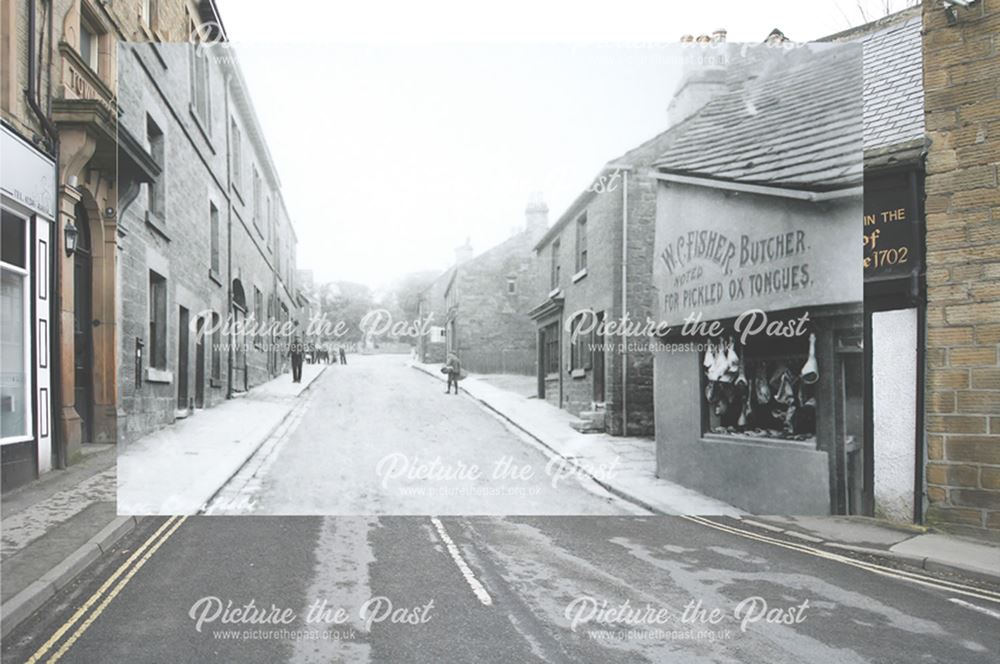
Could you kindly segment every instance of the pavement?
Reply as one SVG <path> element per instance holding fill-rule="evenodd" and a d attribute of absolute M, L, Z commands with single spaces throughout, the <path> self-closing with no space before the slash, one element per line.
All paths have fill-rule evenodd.
<path fill-rule="evenodd" d="M 292 410 L 299 396 L 325 368 L 320 365 L 305 365 L 302 384 L 293 384 L 286 374 L 253 389 L 246 396 L 200 412 L 140 440 L 123 455 L 114 445 L 84 444 L 82 460 L 64 470 L 50 472 L 38 480 L 3 495 L 0 504 L 2 512 L 2 548 L 0 552 L 0 634 L 5 635 L 62 590 L 73 584 L 80 573 L 118 545 L 147 515 L 168 512 L 174 508 L 196 511 L 233 474 L 255 445 L 259 446 Z M 164 456 L 173 460 L 175 473 L 163 473 Z M 158 469 L 144 468 L 142 464 L 160 464 Z M 122 504 L 122 483 L 125 479 L 125 500 Z M 240 441 L 224 446 L 219 441 Z M 191 454 L 192 446 L 198 446 L 197 454 Z M 211 465 L 200 466 L 207 458 Z"/>
<path fill-rule="evenodd" d="M 652 512 L 667 515 L 690 514 L 736 516 L 744 512 L 724 502 L 655 476 L 655 442 L 652 438 L 622 437 L 596 433 L 583 434 L 571 428 L 569 424 L 577 419 L 569 413 L 535 397 L 526 396 L 518 383 L 511 380 L 511 389 L 504 389 L 493 376 L 482 379 L 471 374 L 460 382 L 460 389 L 544 446 L 549 451 L 575 467 L 609 492 Z M 440 371 L 442 365 L 411 362 L 412 367 L 444 383 L 446 379 Z"/>
<path fill-rule="evenodd" d="M 865 517 L 833 516 L 752 516 L 709 498 L 699 499 L 696 493 L 672 483 L 655 477 L 655 447 L 650 439 L 617 437 L 600 434 L 582 434 L 570 428 L 571 415 L 525 393 L 524 382 L 515 379 L 499 380 L 494 376 L 469 376 L 460 382 L 461 389 L 490 409 L 498 413 L 557 454 L 578 465 L 611 493 L 659 514 L 723 515 L 769 532 L 786 534 L 794 539 L 853 553 L 891 559 L 925 570 L 951 572 L 992 581 L 1000 581 L 1000 546 L 995 542 L 930 531 L 918 526 L 895 524 Z M 444 382 L 440 364 L 423 364 L 412 362 L 412 367 Z M 620 471 L 612 474 L 602 473 L 616 459 L 624 460 L 615 465 Z"/>
<path fill-rule="evenodd" d="M 241 468 L 293 411 L 300 397 L 329 366 L 321 364 L 305 364 L 301 383 L 293 383 L 289 372 L 257 386 L 241 396 L 197 413 L 135 441 L 119 452 L 117 505 L 119 515 L 166 515 L 195 514 L 204 509 L 219 489 Z"/>

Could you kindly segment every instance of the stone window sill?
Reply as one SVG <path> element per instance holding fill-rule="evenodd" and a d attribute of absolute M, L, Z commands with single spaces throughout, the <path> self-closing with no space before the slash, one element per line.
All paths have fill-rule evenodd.
<path fill-rule="evenodd" d="M 145 381 L 151 383 L 170 384 L 173 380 L 173 375 L 172 371 L 148 367 L 145 372 Z"/>
<path fill-rule="evenodd" d="M 221 388 L 222 386 L 222 382 L 220 378 L 213 378 L 215 377 L 211 378 L 209 383 L 211 388 Z"/>
<path fill-rule="evenodd" d="M 209 275 L 210 279 L 216 283 L 217 285 L 222 286 L 223 284 L 220 273 L 214 269 L 209 269 Z"/>
<path fill-rule="evenodd" d="M 145 221 L 148 226 L 149 226 L 166 240 L 170 240 L 169 234 L 167 233 L 165 221 L 161 216 L 151 210 L 146 210 Z"/>
<path fill-rule="evenodd" d="M 586 374 L 586 370 L 581 368 L 571 370 L 571 374 L 572 378 L 577 379 L 585 378 Z"/>
<path fill-rule="evenodd" d="M 573 275 L 572 280 L 573 283 L 576 283 L 586 277 L 588 273 L 587 268 L 583 268 L 575 274 Z"/>

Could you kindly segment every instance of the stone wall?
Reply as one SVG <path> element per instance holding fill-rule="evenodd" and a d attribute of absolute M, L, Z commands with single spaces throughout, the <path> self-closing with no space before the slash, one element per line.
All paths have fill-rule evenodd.
<path fill-rule="evenodd" d="M 927 279 L 926 483 L 928 523 L 979 529 L 1000 529 L 1000 365 L 997 360 L 1000 329 L 1000 194 L 997 173 L 1000 151 L 1000 48 L 996 36 L 1000 28 L 1000 1 L 983 0 L 967 10 L 956 6 L 957 24 L 949 26 L 945 10 L 933 0 L 923 2 L 925 112 L 930 144 L 926 165 Z"/>
<path fill-rule="evenodd" d="M 135 199 L 121 215 L 119 235 L 120 283 L 119 440 L 125 444 L 193 412 L 178 402 L 182 366 L 186 367 L 188 403 L 197 397 L 197 339 L 190 327 L 186 357 L 180 354 L 180 307 L 186 308 L 191 322 L 202 316 L 209 325 L 213 314 L 224 324 L 229 317 L 230 288 L 237 279 L 244 290 L 247 314 L 263 321 L 280 316 L 281 306 L 294 315 L 294 232 L 284 210 L 272 168 L 261 145 L 246 136 L 256 135 L 255 120 L 248 102 L 231 103 L 244 89 L 231 90 L 227 107 L 225 59 L 214 57 L 223 47 L 211 47 L 200 54 L 188 44 L 158 45 L 156 55 L 150 49 L 121 46 L 119 68 L 120 128 L 146 144 L 148 122 L 154 122 L 164 136 L 165 155 L 160 178 L 164 199 L 161 216 L 150 211 L 149 185 L 144 185 Z M 204 408 L 219 404 L 230 393 L 265 382 L 287 367 L 274 339 L 262 336 L 242 340 L 217 332 L 204 339 Z M 167 362 L 160 370 L 150 370 L 150 271 L 166 279 Z M 192 57 L 206 57 L 209 68 L 210 112 L 207 118 L 197 119 L 192 111 L 192 93 L 189 78 Z M 229 185 L 227 163 L 234 154 L 241 154 L 246 186 L 233 190 Z M 212 206 L 217 215 L 218 270 L 212 269 Z M 243 129 L 242 150 L 232 151 L 232 122 Z M 254 204 L 252 175 L 256 169 L 260 177 L 260 207 Z M 218 346 L 220 372 L 212 376 L 212 347 Z M 238 362 L 233 344 L 246 346 L 245 362 Z M 135 359 L 136 347 L 144 345 L 141 373 Z"/>

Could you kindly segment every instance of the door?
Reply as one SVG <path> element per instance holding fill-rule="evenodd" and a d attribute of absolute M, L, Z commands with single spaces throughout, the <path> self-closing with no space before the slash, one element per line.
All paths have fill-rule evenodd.
<path fill-rule="evenodd" d="M 177 407 L 182 410 L 188 408 L 189 391 L 188 382 L 188 368 L 189 332 L 188 328 L 189 322 L 189 313 L 187 308 L 180 306 L 179 311 L 178 339 L 177 376 Z"/>
<path fill-rule="evenodd" d="M 605 388 L 605 356 L 603 342 L 603 336 L 597 332 L 603 329 L 604 312 L 600 312 L 595 314 L 596 321 L 595 332 L 592 337 L 593 345 L 593 355 L 592 359 L 593 373 L 593 401 L 597 403 L 603 403 L 606 401 Z"/>
<path fill-rule="evenodd" d="M 75 408 L 81 420 L 82 442 L 93 442 L 93 357 L 92 266 L 92 247 L 89 221 L 85 207 L 80 203 L 76 207 L 76 225 L 79 232 L 73 262 L 74 280 L 74 398 Z"/>
<path fill-rule="evenodd" d="M 198 408 L 204 408 L 205 383 L 205 343 L 204 339 L 205 317 L 200 317 L 197 323 L 195 355 L 195 406 Z"/>

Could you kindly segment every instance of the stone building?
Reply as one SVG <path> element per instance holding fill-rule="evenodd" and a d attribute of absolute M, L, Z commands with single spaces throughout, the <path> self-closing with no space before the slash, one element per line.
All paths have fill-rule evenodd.
<path fill-rule="evenodd" d="M 0 101 L 3 119 L 6 192 L 10 200 L 8 228 L 19 237 L 31 237 L 27 265 L 10 267 L 12 286 L 15 272 L 33 285 L 30 321 L 23 334 L 26 343 L 5 344 L 10 353 L 20 352 L 26 360 L 10 379 L 21 382 L 33 396 L 33 411 L 27 421 L 19 415 L 4 419 L 15 433 L 2 447 L 5 488 L 72 461 L 82 442 L 114 442 L 117 432 L 116 374 L 118 338 L 117 324 L 116 230 L 118 211 L 115 164 L 131 168 L 133 151 L 116 145 L 117 79 L 117 49 L 120 41 L 185 41 L 198 26 L 209 26 L 212 38 L 225 37 L 218 14 L 211 0 L 135 0 L 110 3 L 93 0 L 55 0 L 51 2 L 3 0 L 0 10 L 0 44 L 3 73 Z M 5 395 L 5 405 L 23 409 L 24 401 Z M 16 176 L 31 173 L 34 168 L 29 192 Z"/>
<path fill-rule="evenodd" d="M 997 172 L 1000 161 L 1000 87 L 1000 55 L 995 38 L 1000 28 L 1000 9 L 995 2 L 978 2 L 967 8 L 925 0 L 923 7 L 923 69 L 925 122 L 930 141 L 926 162 L 927 339 L 926 344 L 926 522 L 973 530 L 1000 530 L 1000 280 L 1000 191 Z"/>
<path fill-rule="evenodd" d="M 431 325 L 443 327 L 421 337 L 418 351 L 423 362 L 443 361 L 449 351 L 457 353 L 465 369 L 481 373 L 517 373 L 531 375 L 535 373 L 536 354 L 535 333 L 528 311 L 543 293 L 532 248 L 547 227 L 548 209 L 538 196 L 528 202 L 525 212 L 525 226 L 508 239 L 485 252 L 475 256 L 468 241 L 456 250 L 456 263 L 424 290 L 420 300 L 420 315 L 422 319 L 432 314 Z"/>
<path fill-rule="evenodd" d="M 119 140 L 135 147 L 141 167 L 121 172 L 120 214 L 117 227 L 121 285 L 119 366 L 118 370 L 119 442 L 126 443 L 261 383 L 283 371 L 286 364 L 278 325 L 294 326 L 299 309 L 295 257 L 296 237 L 281 195 L 280 183 L 233 48 L 226 44 L 182 44 L 119 47 Z"/>

